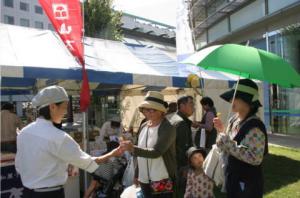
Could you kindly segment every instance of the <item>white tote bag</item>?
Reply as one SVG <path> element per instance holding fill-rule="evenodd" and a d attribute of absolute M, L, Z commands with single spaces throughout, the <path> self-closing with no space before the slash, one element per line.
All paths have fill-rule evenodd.
<path fill-rule="evenodd" d="M 224 181 L 224 168 L 225 164 L 222 155 L 223 155 L 221 151 L 220 152 L 216 145 L 213 145 L 204 162 L 203 163 L 203 169 L 206 175 L 212 179 L 215 183 L 218 186 L 223 185 Z"/>

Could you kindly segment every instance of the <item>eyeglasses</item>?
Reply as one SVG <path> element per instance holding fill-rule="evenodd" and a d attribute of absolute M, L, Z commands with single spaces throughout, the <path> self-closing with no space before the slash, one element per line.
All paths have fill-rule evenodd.
<path fill-rule="evenodd" d="M 153 109 L 143 108 L 142 111 L 144 113 L 153 113 L 157 111 L 158 110 Z"/>

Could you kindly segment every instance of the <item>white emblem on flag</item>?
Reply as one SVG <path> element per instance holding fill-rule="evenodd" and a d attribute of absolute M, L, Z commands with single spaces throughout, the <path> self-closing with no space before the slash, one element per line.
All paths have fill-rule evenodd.
<path fill-rule="evenodd" d="M 68 48 L 72 51 L 74 51 L 75 50 L 73 46 L 72 47 L 72 43 L 75 43 L 75 41 L 71 40 L 66 40 L 66 44 Z"/>
<path fill-rule="evenodd" d="M 52 8 L 54 14 L 54 18 L 58 20 L 65 20 L 69 19 L 69 15 L 68 8 L 67 4 L 54 4 L 53 3 Z"/>
<path fill-rule="evenodd" d="M 72 26 L 66 26 L 65 22 L 64 24 L 63 22 L 62 24 L 59 31 L 60 34 L 70 34 L 72 31 Z"/>

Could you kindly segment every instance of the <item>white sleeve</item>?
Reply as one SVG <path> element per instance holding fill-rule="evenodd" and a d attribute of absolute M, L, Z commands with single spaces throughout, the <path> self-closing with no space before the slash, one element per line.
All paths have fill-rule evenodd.
<path fill-rule="evenodd" d="M 18 173 L 20 173 L 21 164 L 22 160 L 20 159 L 21 155 L 20 157 L 20 151 L 17 150 L 15 157 L 15 168 Z M 17 135 L 17 140 L 16 144 L 17 143 L 17 148 L 20 148 L 20 146 L 18 146 L 18 144 L 21 144 L 19 142 L 21 141 L 19 140 L 18 139 L 19 139 L 19 135 Z"/>
<path fill-rule="evenodd" d="M 98 167 L 98 165 L 91 156 L 81 150 L 80 146 L 73 140 L 70 136 L 66 135 L 58 151 L 57 156 L 64 161 L 69 163 L 77 167 L 85 170 L 91 173 L 95 171 Z"/>
<path fill-rule="evenodd" d="M 20 173 L 20 167 L 19 169 L 20 164 L 19 155 L 17 151 L 15 158 L 15 166 L 16 172 Z"/>
<path fill-rule="evenodd" d="M 109 124 L 110 126 L 110 122 L 108 121 L 106 122 L 102 125 L 102 126 L 100 130 L 100 139 L 103 140 L 104 140 L 104 137 L 107 136 L 107 129 Z"/>

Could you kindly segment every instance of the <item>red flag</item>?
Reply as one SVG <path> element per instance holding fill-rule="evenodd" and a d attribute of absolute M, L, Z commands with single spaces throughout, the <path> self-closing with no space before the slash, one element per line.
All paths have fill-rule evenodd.
<path fill-rule="evenodd" d="M 89 86 L 87 73 L 84 67 L 83 66 L 82 75 L 83 80 L 82 83 L 80 97 L 80 108 L 81 112 L 82 112 L 86 111 L 90 103 L 90 90 Z"/>
<path fill-rule="evenodd" d="M 82 17 L 81 8 L 79 0 L 39 0 L 39 1 L 60 37 L 65 44 L 73 55 L 75 56 L 82 66 L 82 84 L 80 96 L 80 107 L 81 111 L 86 111 L 90 103 L 90 92 L 87 74 L 84 64 L 83 41 L 82 43 L 83 31 L 83 24 Z"/>

